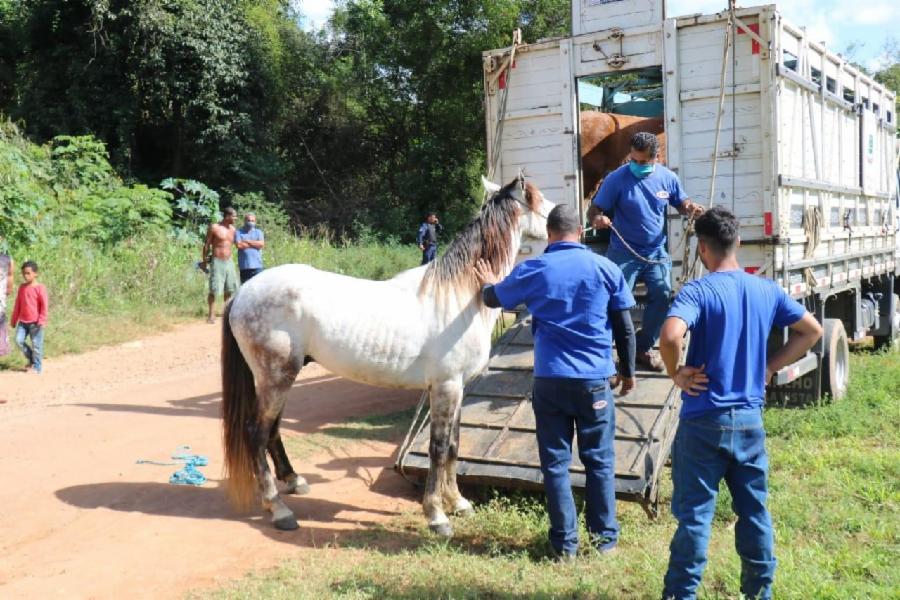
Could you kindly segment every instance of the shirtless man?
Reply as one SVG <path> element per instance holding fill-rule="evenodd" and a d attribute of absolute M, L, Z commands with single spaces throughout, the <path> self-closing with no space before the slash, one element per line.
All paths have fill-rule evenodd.
<path fill-rule="evenodd" d="M 232 247 L 234 243 L 236 212 L 232 207 L 224 208 L 222 221 L 209 226 L 202 252 L 201 266 L 209 266 L 208 323 L 215 324 L 214 307 L 216 296 L 224 292 L 224 303 L 227 303 L 230 298 L 236 291 L 238 286 L 236 273 L 232 257 Z"/>

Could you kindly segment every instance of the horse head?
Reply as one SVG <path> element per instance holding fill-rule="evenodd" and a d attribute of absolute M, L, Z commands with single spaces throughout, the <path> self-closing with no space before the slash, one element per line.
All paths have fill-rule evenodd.
<path fill-rule="evenodd" d="M 482 175 L 482 183 L 486 191 L 493 197 L 498 196 L 509 196 L 517 202 L 521 210 L 518 219 L 518 228 L 522 237 L 540 240 L 547 240 L 546 223 L 547 217 L 555 204 L 547 200 L 535 184 L 526 180 L 521 172 L 514 180 L 502 187 L 488 180 Z"/>

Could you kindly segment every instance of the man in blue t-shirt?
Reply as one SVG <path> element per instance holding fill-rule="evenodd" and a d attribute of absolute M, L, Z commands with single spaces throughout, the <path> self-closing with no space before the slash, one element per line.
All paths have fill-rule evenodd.
<path fill-rule="evenodd" d="M 243 284 L 263 270 L 262 249 L 266 246 L 263 232 L 256 228 L 256 216 L 252 213 L 246 213 L 244 220 L 244 226 L 235 232 L 235 243 L 238 249 L 238 263 L 241 283 Z"/>
<path fill-rule="evenodd" d="M 532 403 L 536 421 L 536 433 L 551 525 L 549 535 L 554 553 L 563 560 L 574 558 L 578 546 L 577 517 L 569 476 L 573 430 L 577 431 L 579 455 L 585 469 L 586 524 L 593 545 L 602 552 L 612 551 L 617 544 L 619 529 L 615 511 L 614 459 L 615 411 L 612 390 L 621 384 L 623 396 L 634 387 L 634 336 L 629 310 L 635 303 L 619 268 L 580 243 L 582 228 L 577 212 L 565 205 L 557 205 L 547 217 L 548 246 L 544 254 L 519 264 L 501 283 L 482 260 L 476 265 L 476 275 L 483 286 L 482 296 L 487 307 L 511 309 L 524 303 L 533 316 L 534 352 L 534 381 Z M 618 375 L 612 354 L 614 337 L 619 358 Z"/>
<path fill-rule="evenodd" d="M 670 546 L 671 551 L 663 598 L 695 598 L 705 565 L 708 540 L 720 481 L 724 478 L 732 497 L 732 506 L 738 518 L 735 528 L 736 548 L 742 562 L 741 593 L 748 598 L 771 598 L 775 567 L 771 519 L 766 506 L 768 465 L 762 416 L 766 387 L 775 372 L 803 356 L 821 336 L 823 330 L 814 317 L 775 282 L 743 272 L 735 257 L 739 240 L 737 219 L 726 209 L 715 207 L 703 214 L 695 223 L 700 259 L 710 274 L 685 285 L 673 302 L 661 331 L 660 352 L 669 375 L 683 392 L 680 420 L 674 441 L 672 460 L 673 495 L 672 511 L 679 524 Z M 772 327 L 791 328 L 789 341 L 767 358 L 767 340 Z M 681 357 L 683 338 L 688 329 L 692 331 L 685 366 L 677 367 Z"/>
<path fill-rule="evenodd" d="M 667 209 L 670 205 L 683 215 L 700 214 L 703 207 L 690 201 L 677 176 L 665 167 L 657 164 L 658 142 L 656 136 L 648 132 L 639 132 L 632 137 L 629 162 L 608 175 L 593 199 L 589 219 L 596 229 L 613 228 L 607 257 L 621 268 L 631 290 L 640 279 L 647 286 L 647 303 L 644 311 L 641 329 L 637 334 L 637 362 L 656 371 L 663 371 L 664 367 L 658 355 L 653 352 L 672 292 L 671 277 L 671 260 L 666 250 L 666 225 Z M 604 213 L 614 212 L 612 221 Z"/>

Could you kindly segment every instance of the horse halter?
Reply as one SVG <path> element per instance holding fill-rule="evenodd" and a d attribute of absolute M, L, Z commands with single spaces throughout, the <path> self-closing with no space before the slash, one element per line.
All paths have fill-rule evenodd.
<path fill-rule="evenodd" d="M 536 210 L 526 202 L 512 195 L 512 197 L 515 201 L 527 208 L 529 212 L 531 212 L 542 218 L 546 221 L 549 215 L 542 212 L 543 211 Z M 527 193 L 525 187 L 525 179 L 524 174 L 520 172 L 517 177 L 518 182 L 521 195 L 524 199 Z"/>

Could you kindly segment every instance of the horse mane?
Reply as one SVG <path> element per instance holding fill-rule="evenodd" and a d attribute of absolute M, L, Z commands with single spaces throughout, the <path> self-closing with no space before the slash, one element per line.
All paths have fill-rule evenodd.
<path fill-rule="evenodd" d="M 453 240 L 444 254 L 433 261 L 427 268 L 419 289 L 420 294 L 431 288 L 441 294 L 449 290 L 472 293 L 480 287 L 472 269 L 479 259 L 485 260 L 494 274 L 506 273 L 514 259 L 510 255 L 514 244 L 519 212 L 518 202 L 510 193 L 518 182 L 514 181 L 495 193 L 482 207 L 479 213 Z M 540 204 L 541 200 L 538 192 L 526 195 L 529 206 Z"/>

